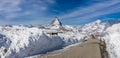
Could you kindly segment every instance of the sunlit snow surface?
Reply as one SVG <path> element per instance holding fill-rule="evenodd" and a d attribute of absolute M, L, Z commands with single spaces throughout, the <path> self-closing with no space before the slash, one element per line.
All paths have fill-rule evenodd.
<path fill-rule="evenodd" d="M 42 30 L 37 28 L 32 28 L 22 27 L 14 26 L 12 27 L 4 27 L 0 28 L 0 34 L 1 32 L 0 37 L 0 43 L 1 47 L 0 45 L 1 50 L 0 48 L 1 53 L 0 56 L 4 58 L 4 57 L 11 58 L 19 58 L 17 57 L 21 58 L 25 56 L 31 55 L 44 52 L 55 48 L 62 45 L 62 39 L 61 41 L 60 37 L 54 36 L 55 37 L 50 37 L 46 36 L 43 32 L 42 34 Z M 5 48 L 7 51 L 8 52 L 5 52 Z"/>
<path fill-rule="evenodd" d="M 115 24 L 107 28 L 103 35 L 103 39 L 104 39 L 107 45 L 107 50 L 109 54 L 110 58 L 120 58 L 120 22 L 119 24 Z"/>
<path fill-rule="evenodd" d="M 53 28 L 51 28 L 55 26 L 45 25 L 41 27 L 34 26 L 34 27 L 23 26 L 15 25 L 4 26 L 0 26 L 0 53 L 1 51 L 0 56 L 2 58 L 21 58 L 29 56 L 38 54 L 43 53 L 57 49 L 70 45 L 75 43 L 82 42 L 86 39 L 89 38 L 90 35 L 95 33 L 99 32 L 101 33 L 104 29 L 105 25 L 98 20 L 97 21 L 87 24 L 83 26 L 72 26 L 66 25 L 60 26 L 62 25 L 56 25 L 60 27 L 60 29 L 57 29 L 57 30 Z M 50 31 L 52 30 L 60 32 L 60 31 L 63 33 L 59 33 L 58 35 L 52 35 L 52 36 L 47 34 L 46 31 Z"/>
<path fill-rule="evenodd" d="M 79 41 L 82 41 L 79 39 L 82 39 L 84 35 L 78 36 L 77 33 L 75 37 L 73 32 L 61 34 L 53 36 L 48 36 L 42 31 L 46 31 L 44 29 L 40 29 L 36 27 L 28 28 L 29 27 L 19 26 L 14 26 L 10 27 L 8 26 L 6 27 L 0 27 L 0 52 L 1 52 L 0 54 L 1 58 L 22 58 L 28 56 L 35 55 L 35 54 L 47 52 L 47 51 L 56 49 L 61 48 L 64 46 L 65 46 L 76 43 Z"/>

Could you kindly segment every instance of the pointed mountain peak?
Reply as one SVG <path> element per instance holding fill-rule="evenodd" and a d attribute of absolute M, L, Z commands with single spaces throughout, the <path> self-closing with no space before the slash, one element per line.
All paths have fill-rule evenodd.
<path fill-rule="evenodd" d="M 97 23 L 97 24 L 101 23 L 101 20 L 97 20 L 94 22 L 92 23 Z"/>
<path fill-rule="evenodd" d="M 50 23 L 53 25 L 57 25 L 62 26 L 62 24 L 59 20 L 58 17 L 55 17 L 53 21 Z"/>

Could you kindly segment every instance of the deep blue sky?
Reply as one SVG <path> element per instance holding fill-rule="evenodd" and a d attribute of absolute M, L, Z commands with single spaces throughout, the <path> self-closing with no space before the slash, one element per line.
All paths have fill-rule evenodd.
<path fill-rule="evenodd" d="M 61 21 L 65 24 L 75 25 L 79 25 L 88 23 L 99 19 L 99 20 L 103 20 L 101 21 L 106 22 L 108 20 L 118 20 L 120 17 L 120 0 L 0 0 L 0 24 L 30 24 L 45 24 L 51 22 L 55 16 L 58 16 L 60 20 Z"/>

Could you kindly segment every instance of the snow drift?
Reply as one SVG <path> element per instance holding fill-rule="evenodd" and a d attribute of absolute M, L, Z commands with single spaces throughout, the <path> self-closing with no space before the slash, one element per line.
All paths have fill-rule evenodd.
<path fill-rule="evenodd" d="M 0 26 L 0 53 L 1 51 L 0 56 L 2 58 L 21 58 L 33 55 L 47 52 L 53 50 L 61 48 L 75 43 L 82 42 L 90 37 L 91 34 L 94 34 L 103 32 L 104 28 L 105 28 L 105 24 L 101 23 L 101 21 L 99 20 L 96 21 L 88 24 L 86 24 L 82 26 L 76 26 L 62 25 L 62 23 L 57 19 L 55 19 L 51 24 L 45 25 L 35 26 L 29 25 L 31 26 L 21 25 L 12 25 Z M 52 32 L 57 32 L 57 35 L 51 35 L 47 34 L 46 30 L 47 31 Z"/>
<path fill-rule="evenodd" d="M 22 58 L 26 56 L 29 56 L 34 54 L 43 53 L 45 52 L 59 47 L 62 46 L 62 42 L 61 38 L 57 36 L 49 37 L 45 35 L 42 31 L 43 30 L 41 30 L 37 28 L 30 28 L 15 26 L 13 27 L 1 27 L 0 30 L 0 34 L 1 32 L 0 37 L 0 49 L 1 53 L 0 54 L 1 58 Z"/>
<path fill-rule="evenodd" d="M 115 24 L 110 27 L 108 27 L 104 33 L 102 39 L 103 37 L 103 41 L 104 39 L 107 45 L 107 50 L 109 54 L 110 58 L 120 58 L 120 22 L 119 24 Z"/>

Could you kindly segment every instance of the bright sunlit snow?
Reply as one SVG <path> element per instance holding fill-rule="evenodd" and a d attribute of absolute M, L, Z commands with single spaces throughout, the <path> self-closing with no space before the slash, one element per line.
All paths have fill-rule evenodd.
<path fill-rule="evenodd" d="M 106 27 L 106 25 L 109 23 L 103 23 L 99 20 L 96 21 L 88 24 L 86 24 L 82 26 L 76 26 L 64 25 L 57 19 L 55 19 L 51 24 L 41 25 L 36 26 L 28 25 L 4 25 L 0 26 L 0 57 L 3 58 L 21 58 L 31 56 L 33 55 L 45 53 L 49 51 L 53 51 L 54 50 L 63 48 L 72 44 L 83 42 L 87 39 L 91 37 L 90 36 L 94 34 L 97 38 L 101 38 L 100 37 L 102 34 L 102 39 L 105 40 L 105 41 L 107 45 L 107 50 L 111 58 L 120 58 L 119 54 L 120 50 L 119 47 L 120 29 L 118 26 L 120 26 L 120 24 L 113 24 L 112 26 L 110 25 Z M 106 31 L 103 30 L 107 29 L 106 30 Z"/>
<path fill-rule="evenodd" d="M 103 39 L 104 39 L 107 45 L 107 50 L 109 54 L 110 58 L 120 58 L 120 22 L 119 24 L 115 24 L 107 28 L 103 35 Z"/>

